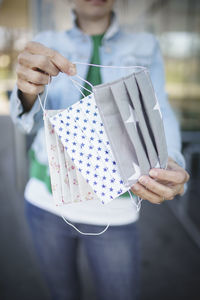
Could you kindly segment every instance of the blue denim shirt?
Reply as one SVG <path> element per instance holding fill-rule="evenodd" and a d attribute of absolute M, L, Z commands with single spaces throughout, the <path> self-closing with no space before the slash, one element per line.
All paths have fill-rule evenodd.
<path fill-rule="evenodd" d="M 165 89 L 165 79 L 163 61 L 158 41 L 152 34 L 146 33 L 128 33 L 122 30 L 119 25 L 116 17 L 113 13 L 111 23 L 103 38 L 100 50 L 100 59 L 102 65 L 121 66 L 142 65 L 149 69 L 154 88 L 161 108 L 165 130 L 169 156 L 173 158 L 177 163 L 183 167 L 185 166 L 184 158 L 181 153 L 181 141 L 178 123 L 168 101 Z M 74 19 L 73 27 L 70 30 L 61 32 L 49 31 L 40 33 L 34 40 L 39 42 L 59 52 L 69 60 L 73 62 L 79 61 L 89 63 L 92 52 L 92 41 L 90 36 L 84 33 L 78 28 Z M 42 115 L 42 110 L 37 99 L 29 113 L 23 113 L 23 108 L 18 97 L 17 86 L 15 86 L 11 96 L 11 116 L 13 121 L 20 129 L 26 133 L 35 133 L 36 135 L 32 147 L 34 148 L 40 162 L 48 164 L 44 138 L 44 131 Z M 47 102 L 47 109 L 60 109 L 71 105 L 77 101 L 80 97 L 80 92 L 74 87 L 66 74 L 61 73 L 56 77 L 54 77 L 49 87 Z M 102 82 L 109 82 L 126 75 L 134 70 L 114 69 L 101 68 L 101 74 Z M 81 77 L 86 78 L 88 66 L 82 65 L 77 65 L 77 72 Z M 42 95 L 43 102 L 46 90 Z"/>

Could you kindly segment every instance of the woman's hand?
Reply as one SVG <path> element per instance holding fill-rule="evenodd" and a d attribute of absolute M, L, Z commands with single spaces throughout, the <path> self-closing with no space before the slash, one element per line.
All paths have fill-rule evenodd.
<path fill-rule="evenodd" d="M 56 76 L 59 72 L 63 72 L 67 74 L 72 76 L 76 74 L 76 66 L 66 59 L 66 58 L 56 51 L 46 47 L 39 43 L 35 42 L 28 42 L 26 45 L 24 50 L 19 54 L 18 58 L 17 71 L 17 86 L 21 93 L 20 98 L 22 102 L 25 111 L 29 111 L 33 105 L 36 99 L 38 94 L 44 91 L 45 86 L 49 80 L 49 76 Z"/>
<path fill-rule="evenodd" d="M 153 203 L 159 204 L 165 200 L 172 200 L 177 195 L 182 195 L 184 191 L 184 185 L 189 179 L 189 174 L 181 167 L 171 158 L 169 156 L 168 161 L 168 165 L 166 170 L 162 169 L 151 169 L 149 173 L 150 177 L 145 175 L 140 177 L 138 182 L 131 188 L 132 192 L 137 195 L 141 198 L 149 201 Z"/>

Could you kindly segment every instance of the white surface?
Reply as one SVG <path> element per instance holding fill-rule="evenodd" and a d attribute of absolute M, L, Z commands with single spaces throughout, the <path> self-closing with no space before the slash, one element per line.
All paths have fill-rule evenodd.
<path fill-rule="evenodd" d="M 136 209 L 130 198 L 119 198 L 115 199 L 109 203 L 104 205 L 99 201 L 94 200 L 78 203 L 68 204 L 58 207 L 55 206 L 52 196 L 47 189 L 44 183 L 35 178 L 31 178 L 28 183 L 25 190 L 25 197 L 30 203 L 57 215 L 61 216 L 61 212 L 69 221 L 74 222 L 89 224 L 100 225 L 106 225 L 110 222 L 110 225 L 124 225 L 133 222 L 137 221 L 139 215 L 136 211 Z"/>

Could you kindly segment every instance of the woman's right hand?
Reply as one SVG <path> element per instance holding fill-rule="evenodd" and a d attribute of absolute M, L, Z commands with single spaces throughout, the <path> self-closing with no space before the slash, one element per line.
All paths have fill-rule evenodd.
<path fill-rule="evenodd" d="M 38 94 L 43 92 L 46 84 L 48 84 L 49 76 L 57 76 L 59 72 L 67 73 L 65 74 L 72 76 L 76 74 L 76 66 L 66 59 L 66 58 L 56 51 L 46 47 L 41 44 L 37 42 L 28 42 L 25 47 L 23 51 L 19 54 L 18 58 L 18 62 L 16 71 L 17 75 L 17 84 L 20 94 L 20 99 L 22 103 L 25 112 L 28 112 L 32 107 L 36 99 Z"/>

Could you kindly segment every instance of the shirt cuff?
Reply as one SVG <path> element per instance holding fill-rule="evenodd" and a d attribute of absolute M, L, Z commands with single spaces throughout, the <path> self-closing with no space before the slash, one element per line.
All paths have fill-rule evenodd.
<path fill-rule="evenodd" d="M 43 114 L 42 113 L 42 110 L 41 105 L 38 98 L 37 98 L 29 112 L 24 112 L 23 106 L 19 97 L 19 91 L 16 85 L 14 93 L 16 96 L 16 110 L 17 120 L 20 126 L 21 125 L 23 127 L 26 133 L 30 133 L 34 126 L 35 120 L 35 116 L 39 113 Z M 44 101 L 46 93 L 46 86 L 44 92 L 40 94 L 40 97 L 42 105 L 44 105 Z"/>

